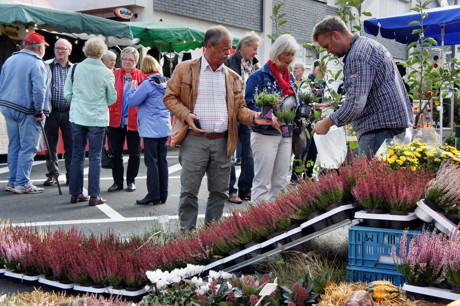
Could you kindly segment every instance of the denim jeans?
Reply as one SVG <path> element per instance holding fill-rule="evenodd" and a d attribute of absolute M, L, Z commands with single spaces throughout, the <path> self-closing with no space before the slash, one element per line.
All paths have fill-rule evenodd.
<path fill-rule="evenodd" d="M 391 139 L 395 136 L 404 132 L 404 129 L 387 129 L 383 130 L 377 130 L 375 133 L 371 132 L 365 134 L 360 137 L 358 143 L 358 155 L 362 155 L 365 154 L 369 159 L 372 154 L 375 154 L 386 139 Z"/>
<path fill-rule="evenodd" d="M 110 147 L 114 155 L 113 161 L 114 165 L 112 170 L 112 174 L 114 181 L 117 185 L 123 186 L 124 165 L 123 164 L 123 152 L 125 140 L 126 139 L 129 155 L 126 178 L 127 178 L 127 183 L 135 183 L 135 179 L 139 171 L 141 151 L 140 139 L 138 131 L 129 131 L 126 126 L 123 128 L 119 127 L 117 128 L 109 127 L 108 135 Z"/>
<path fill-rule="evenodd" d="M 254 161 L 251 146 L 251 131 L 248 126 L 243 124 L 239 124 L 238 131 L 238 138 L 241 145 L 241 172 L 238 180 L 238 194 L 251 194 L 252 183 L 254 176 Z M 236 180 L 235 164 L 233 164 L 231 168 L 229 188 L 229 194 L 237 193 L 237 191 L 234 187 Z"/>
<path fill-rule="evenodd" d="M 0 111 L 4 115 L 6 123 L 8 136 L 9 140 L 7 160 L 10 174 L 8 178 L 8 185 L 15 186 L 13 187 L 27 185 L 30 181 L 30 173 L 32 166 L 34 157 L 37 153 L 41 130 L 40 123 L 36 121 L 34 116 L 26 114 L 4 106 L 0 106 Z"/>
<path fill-rule="evenodd" d="M 104 135 L 104 127 L 100 127 L 84 126 L 72 123 L 73 146 L 71 164 L 69 193 L 72 195 L 78 195 L 83 193 L 83 189 L 85 152 L 87 141 L 89 142 L 89 149 L 88 154 L 89 162 L 88 185 L 88 195 L 93 196 L 100 196 L 101 155 Z"/>
<path fill-rule="evenodd" d="M 147 187 L 148 193 L 146 198 L 151 199 L 166 199 L 168 195 L 168 180 L 169 174 L 167 158 L 167 136 L 162 138 L 143 138 L 144 142 L 144 161 L 147 168 Z"/>

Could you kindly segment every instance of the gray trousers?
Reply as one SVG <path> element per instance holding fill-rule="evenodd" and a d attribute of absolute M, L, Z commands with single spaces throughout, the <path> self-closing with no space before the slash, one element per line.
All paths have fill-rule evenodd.
<path fill-rule="evenodd" d="M 179 206 L 179 216 L 181 229 L 186 230 L 190 230 L 196 227 L 198 212 L 198 195 L 200 187 L 205 172 L 208 180 L 208 189 L 209 193 L 206 206 L 205 219 L 205 224 L 217 219 L 222 216 L 224 205 L 227 199 L 231 162 L 231 157 L 227 156 L 226 151 L 226 147 L 227 141 L 226 137 L 214 139 L 209 139 L 197 136 L 187 135 L 180 147 L 179 161 L 182 167 L 181 176 L 181 190 Z"/>

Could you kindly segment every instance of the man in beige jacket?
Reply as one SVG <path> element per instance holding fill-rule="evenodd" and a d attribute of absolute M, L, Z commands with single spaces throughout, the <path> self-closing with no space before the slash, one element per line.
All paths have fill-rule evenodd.
<path fill-rule="evenodd" d="M 237 74 L 228 68 L 224 64 L 230 53 L 232 37 L 229 31 L 222 25 L 209 28 L 204 37 L 205 54 L 201 58 L 184 62 L 177 66 L 171 78 L 167 83 L 167 88 L 164 100 L 165 105 L 175 116 L 172 134 L 172 146 L 180 145 L 180 151 L 179 160 L 182 167 L 181 178 L 181 192 L 179 206 L 180 225 L 182 230 L 193 230 L 196 226 L 198 211 L 198 192 L 205 172 L 208 178 L 208 186 L 209 194 L 207 202 L 205 217 L 205 224 L 221 217 L 227 197 L 231 161 L 231 157 L 236 149 L 238 134 L 238 122 L 248 125 L 272 124 L 270 120 L 260 118 L 260 113 L 253 112 L 246 107 L 243 95 L 243 82 Z M 273 124 L 277 124 L 275 119 Z"/>

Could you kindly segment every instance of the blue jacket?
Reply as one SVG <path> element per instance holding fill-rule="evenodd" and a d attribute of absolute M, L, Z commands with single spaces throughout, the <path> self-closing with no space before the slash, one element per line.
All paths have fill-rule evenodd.
<path fill-rule="evenodd" d="M 138 88 L 131 87 L 126 96 L 129 107 L 134 107 L 138 106 L 138 131 L 140 136 L 144 138 L 161 138 L 170 136 L 171 134 L 170 112 L 163 103 L 163 99 L 166 88 L 166 80 L 159 72 L 148 76 L 145 80 L 141 82 Z"/>
<path fill-rule="evenodd" d="M 250 109 L 255 111 L 260 112 L 260 107 L 254 103 L 254 95 L 258 92 L 262 92 L 265 88 L 268 93 L 278 93 L 282 96 L 281 89 L 278 84 L 275 77 L 271 71 L 269 66 L 266 63 L 262 68 L 256 71 L 252 74 L 249 77 L 246 84 L 245 98 L 247 105 Z M 258 126 L 251 126 L 251 129 L 256 132 L 267 135 L 281 135 L 278 131 L 270 125 L 262 125 Z M 292 73 L 290 73 L 290 83 L 292 88 L 296 93 L 297 89 L 294 77 Z M 299 105 L 298 99 L 296 94 L 297 105 Z"/>
<path fill-rule="evenodd" d="M 44 62 L 37 54 L 32 51 L 24 48 L 23 50 L 16 52 L 3 63 L 0 75 L 0 105 L 12 108 L 21 112 L 31 114 L 39 112 L 49 113 L 49 108 L 48 100 L 49 92 L 47 86 L 49 77 Z"/>

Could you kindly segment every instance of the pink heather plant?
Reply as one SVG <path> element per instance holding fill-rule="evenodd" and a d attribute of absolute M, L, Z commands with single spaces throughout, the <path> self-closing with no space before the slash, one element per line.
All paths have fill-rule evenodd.
<path fill-rule="evenodd" d="M 443 267 L 447 282 L 454 287 L 460 287 L 460 237 L 458 227 L 452 234 L 449 241 L 445 246 L 445 255 L 443 259 Z"/>
<path fill-rule="evenodd" d="M 437 206 L 456 217 L 460 217 L 460 164 L 451 164 L 444 162 L 441 166 L 435 178 L 428 184 L 428 188 L 425 194 L 425 197 Z"/>
<path fill-rule="evenodd" d="M 423 198 L 428 182 L 433 178 L 434 173 L 429 171 L 419 170 L 414 171 L 407 169 L 398 168 L 388 173 L 389 175 L 386 181 L 386 185 L 383 189 L 383 194 L 386 200 L 386 207 L 390 210 L 410 212 L 414 210 L 418 201 Z"/>
<path fill-rule="evenodd" d="M 443 280 L 443 268 L 445 252 L 445 247 L 447 244 L 447 237 L 443 234 L 436 235 L 435 231 L 431 232 L 431 233 L 424 228 L 421 234 L 415 234 L 412 238 L 409 245 L 409 250 L 407 253 L 407 231 L 405 231 L 401 239 L 400 243 L 399 258 L 397 255 L 393 247 L 392 253 L 395 263 L 399 272 L 410 282 L 426 282 L 430 284 L 437 284 Z"/>

